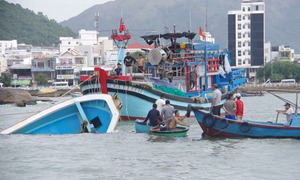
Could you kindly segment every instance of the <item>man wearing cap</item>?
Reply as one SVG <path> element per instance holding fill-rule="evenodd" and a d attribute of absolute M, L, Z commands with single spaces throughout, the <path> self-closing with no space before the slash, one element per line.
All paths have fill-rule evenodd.
<path fill-rule="evenodd" d="M 240 93 L 236 93 L 236 99 L 237 97 L 236 104 L 236 119 L 238 120 L 242 120 L 244 110 L 244 106 L 243 101 L 239 98 L 241 98 L 241 94 Z"/>
<path fill-rule="evenodd" d="M 130 72 L 130 76 L 132 76 L 132 66 L 136 61 L 136 59 L 130 55 L 130 52 L 127 52 L 125 58 L 124 56 L 125 71 L 125 76 L 126 76 L 128 71 Z"/>
<path fill-rule="evenodd" d="M 215 83 L 213 87 L 214 89 L 214 90 L 212 98 L 212 102 L 211 106 L 212 112 L 215 116 L 216 115 L 220 116 L 220 110 L 222 106 L 220 105 L 222 93 L 221 92 L 219 89 L 219 86 L 216 84 Z"/>
<path fill-rule="evenodd" d="M 285 110 L 276 110 L 278 114 L 279 113 L 286 115 L 287 123 L 289 125 L 290 125 L 292 118 L 292 114 L 294 113 L 293 109 L 292 109 L 290 104 L 288 103 L 287 103 L 283 106 L 285 106 Z"/>

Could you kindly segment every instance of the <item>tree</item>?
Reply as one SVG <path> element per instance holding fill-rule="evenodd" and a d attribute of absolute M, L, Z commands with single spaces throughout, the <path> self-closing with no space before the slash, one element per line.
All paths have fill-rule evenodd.
<path fill-rule="evenodd" d="M 275 62 L 270 62 L 261 67 L 257 70 L 256 77 L 259 81 L 260 82 L 262 82 L 268 79 L 271 79 L 271 81 L 276 82 L 278 82 L 282 80 L 283 79 L 296 79 L 296 81 L 300 81 L 300 64 L 296 62 L 285 62 L 277 61 Z"/>
<path fill-rule="evenodd" d="M 46 74 L 40 73 L 35 76 L 35 81 L 40 84 L 44 84 L 48 82 L 48 76 Z"/>
<path fill-rule="evenodd" d="M 7 87 L 8 86 L 10 86 L 11 82 L 11 78 L 9 74 L 2 74 L 2 76 L 0 78 L 0 82 L 4 84 L 3 85 Z"/>

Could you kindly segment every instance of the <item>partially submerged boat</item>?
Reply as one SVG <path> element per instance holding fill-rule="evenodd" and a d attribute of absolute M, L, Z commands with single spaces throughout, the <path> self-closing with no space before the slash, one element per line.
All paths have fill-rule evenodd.
<path fill-rule="evenodd" d="M 178 126 L 173 130 L 161 131 L 150 131 L 150 128 L 152 128 L 152 126 L 150 126 L 146 123 L 142 122 L 145 120 L 143 120 L 137 119 L 139 120 L 135 120 L 135 129 L 137 133 L 146 133 L 161 136 L 179 137 L 183 137 L 187 136 L 187 133 L 189 129 L 188 127 Z"/>
<path fill-rule="evenodd" d="M 217 116 L 210 113 L 211 112 L 200 107 L 191 106 L 191 108 L 194 113 L 199 124 L 203 131 L 203 136 L 218 137 L 241 137 L 264 138 L 300 138 L 300 117 L 297 113 L 298 107 L 297 101 L 296 104 L 292 104 L 295 106 L 295 112 L 292 116 L 292 120 L 290 124 L 282 123 L 277 123 L 277 119 L 272 122 L 271 121 L 265 122 L 262 120 L 245 120 L 239 121 L 226 118 L 222 116 Z M 298 92 L 297 95 L 298 98 Z"/>
<path fill-rule="evenodd" d="M 112 132 L 115 128 L 119 120 L 119 110 L 115 104 L 114 99 L 111 95 L 103 94 L 92 94 L 84 96 L 70 99 L 40 112 L 19 122 L 13 126 L 1 132 L 1 134 L 76 134 L 84 132 L 97 133 L 105 133 Z"/>

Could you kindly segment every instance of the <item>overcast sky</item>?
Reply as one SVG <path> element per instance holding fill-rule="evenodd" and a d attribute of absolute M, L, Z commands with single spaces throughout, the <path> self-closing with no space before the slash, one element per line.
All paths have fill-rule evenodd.
<path fill-rule="evenodd" d="M 16 3 L 20 4 L 23 8 L 27 8 L 34 11 L 35 13 L 40 12 L 41 12 L 45 15 L 47 15 L 49 19 L 54 19 L 58 22 L 60 22 L 66 20 L 79 14 L 85 10 L 97 4 L 102 4 L 109 1 L 113 1 L 111 0 L 6 0 L 7 2 L 16 4 Z"/>

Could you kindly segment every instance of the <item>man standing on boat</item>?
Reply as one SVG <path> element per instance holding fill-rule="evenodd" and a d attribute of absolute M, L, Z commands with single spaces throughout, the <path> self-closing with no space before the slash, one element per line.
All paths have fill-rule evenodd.
<path fill-rule="evenodd" d="M 235 121 L 236 117 L 235 118 L 236 110 L 236 101 L 235 103 L 233 94 L 230 93 L 230 95 L 229 93 L 227 99 L 223 105 L 223 108 L 225 112 L 226 113 L 225 118 L 234 119 Z"/>
<path fill-rule="evenodd" d="M 144 71 L 144 59 L 142 54 L 139 54 L 138 63 L 138 73 L 143 73 Z"/>
<path fill-rule="evenodd" d="M 243 101 L 239 98 L 241 98 L 241 94 L 240 93 L 236 93 L 236 99 L 237 97 L 236 104 L 236 119 L 238 120 L 242 120 L 244 110 L 244 106 Z"/>
<path fill-rule="evenodd" d="M 292 120 L 292 114 L 294 113 L 293 109 L 292 109 L 290 104 L 288 103 L 287 103 L 283 106 L 285 106 L 285 110 L 276 110 L 278 114 L 279 113 L 286 115 L 287 123 L 289 126 Z"/>
<path fill-rule="evenodd" d="M 213 89 L 214 87 L 213 97 L 212 95 L 212 100 L 211 109 L 213 114 L 216 115 L 220 116 L 220 110 L 222 106 L 220 105 L 221 99 L 222 94 L 220 90 L 219 91 L 219 86 L 216 84 L 214 84 Z"/>
<path fill-rule="evenodd" d="M 160 99 L 157 99 L 155 103 L 157 106 L 157 110 L 161 113 L 162 112 L 162 108 L 163 108 L 165 104 L 164 96 L 162 93 L 160 96 Z"/>
<path fill-rule="evenodd" d="M 197 72 L 196 67 L 190 74 L 190 88 L 191 90 L 195 87 L 196 83 L 197 76 Z"/>
<path fill-rule="evenodd" d="M 128 71 L 130 72 L 130 76 L 132 76 L 132 66 L 136 61 L 136 59 L 130 55 L 130 52 L 127 52 L 125 58 L 124 57 L 125 71 L 125 76 L 126 76 Z"/>
<path fill-rule="evenodd" d="M 165 101 L 165 105 L 162 109 L 161 114 L 162 118 L 163 116 L 163 120 L 166 124 L 167 120 L 172 119 L 173 119 L 174 108 L 171 104 L 170 106 L 170 101 L 168 100 Z"/>

